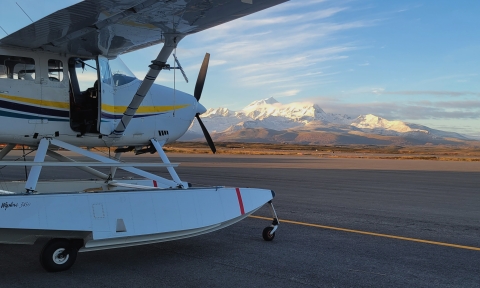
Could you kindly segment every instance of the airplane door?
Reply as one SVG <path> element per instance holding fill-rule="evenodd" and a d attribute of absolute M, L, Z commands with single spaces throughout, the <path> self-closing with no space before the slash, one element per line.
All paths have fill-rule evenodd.
<path fill-rule="evenodd" d="M 115 105 L 114 100 L 114 89 L 112 83 L 112 75 L 109 64 L 108 59 L 102 56 L 98 56 L 99 74 L 100 79 L 99 84 L 99 105 L 98 126 L 98 130 L 101 134 L 105 135 L 109 135 L 114 129 L 114 109 Z"/>

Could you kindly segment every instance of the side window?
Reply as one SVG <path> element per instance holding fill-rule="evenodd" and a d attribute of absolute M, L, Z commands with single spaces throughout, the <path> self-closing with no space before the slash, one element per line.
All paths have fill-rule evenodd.
<path fill-rule="evenodd" d="M 63 81 L 64 74 L 62 61 L 50 59 L 48 62 L 48 73 L 49 81 L 55 82 L 59 82 Z"/>
<path fill-rule="evenodd" d="M 101 79 L 102 83 L 108 84 L 109 85 L 113 85 L 111 84 L 112 78 L 111 80 L 112 76 L 108 62 L 109 61 L 103 58 L 99 58 L 100 74 Z"/>
<path fill-rule="evenodd" d="M 72 58 L 72 70 L 74 66 L 75 71 L 70 70 L 70 75 L 71 79 L 76 78 L 78 82 L 79 87 L 79 91 L 85 91 L 89 88 L 93 88 L 99 84 L 95 85 L 98 78 L 97 73 L 97 64 L 95 60 L 91 59 L 86 59 L 84 60 L 76 58 Z"/>
<path fill-rule="evenodd" d="M 0 55 L 0 79 L 5 78 L 9 79 L 22 80 L 28 80 L 32 81 L 35 80 L 35 63 L 34 59 L 26 57 L 21 57 L 5 55 Z"/>

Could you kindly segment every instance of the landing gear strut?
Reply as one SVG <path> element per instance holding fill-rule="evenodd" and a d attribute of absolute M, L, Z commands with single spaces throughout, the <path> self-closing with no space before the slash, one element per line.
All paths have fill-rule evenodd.
<path fill-rule="evenodd" d="M 269 201 L 268 203 L 273 217 L 273 221 L 271 225 L 263 229 L 262 236 L 265 241 L 271 241 L 274 239 L 275 235 L 275 231 L 277 230 L 279 223 L 279 221 L 273 205 L 272 201 Z"/>
<path fill-rule="evenodd" d="M 42 250 L 40 254 L 40 262 L 42 266 L 46 271 L 51 272 L 58 272 L 68 270 L 74 263 L 76 259 L 77 253 L 81 245 L 79 245 L 78 241 L 58 238 L 54 238 L 47 242 Z"/>

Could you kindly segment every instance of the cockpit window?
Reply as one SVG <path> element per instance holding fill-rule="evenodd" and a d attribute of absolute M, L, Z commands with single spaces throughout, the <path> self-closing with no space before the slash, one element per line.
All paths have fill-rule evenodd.
<path fill-rule="evenodd" d="M 112 77 L 112 76 L 107 58 L 99 58 L 100 77 L 103 84 L 104 83 L 110 85 L 111 85 Z"/>
<path fill-rule="evenodd" d="M 31 81 L 35 80 L 35 63 L 34 59 L 26 57 L 21 57 L 4 55 L 0 55 L 0 78 L 8 79 L 27 80 L 31 80 Z"/>
<path fill-rule="evenodd" d="M 119 57 L 115 58 L 117 59 L 111 60 L 109 62 L 111 71 L 113 76 L 112 77 L 114 85 L 115 86 L 121 86 L 129 83 L 137 79 L 135 76 L 127 67 Z"/>
<path fill-rule="evenodd" d="M 75 63 L 75 73 L 78 80 L 79 87 L 81 91 L 86 91 L 87 89 L 95 86 L 94 84 L 98 79 L 97 64 L 95 59 L 88 59 L 82 60 L 78 59 L 74 59 Z"/>

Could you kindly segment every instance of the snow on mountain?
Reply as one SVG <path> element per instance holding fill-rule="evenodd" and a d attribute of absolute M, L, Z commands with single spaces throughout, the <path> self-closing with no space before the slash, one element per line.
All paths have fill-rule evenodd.
<path fill-rule="evenodd" d="M 265 105 L 257 106 L 256 109 L 245 109 L 241 110 L 245 113 L 245 115 L 255 120 L 260 119 L 264 119 L 270 117 L 284 117 L 290 119 L 301 122 L 327 118 L 325 116 L 325 112 L 319 107 L 315 105 L 308 104 L 300 105 L 297 103 L 287 105 Z"/>
<path fill-rule="evenodd" d="M 378 130 L 376 131 L 381 133 L 378 134 L 386 134 L 380 132 L 390 132 L 394 134 L 397 134 L 392 132 L 402 133 L 415 132 L 419 132 L 427 134 L 430 133 L 426 130 L 420 129 L 415 129 L 409 126 L 405 122 L 399 121 L 390 121 L 386 119 L 376 116 L 372 114 L 362 115 L 356 118 L 350 125 L 362 129 Z"/>
<path fill-rule="evenodd" d="M 276 130 L 283 130 L 297 128 L 301 128 L 312 122 L 344 124 L 350 124 L 351 118 L 346 115 L 334 114 L 325 113 L 318 105 L 310 103 L 300 103 L 282 104 L 272 97 L 266 99 L 255 101 L 251 103 L 241 110 L 236 112 L 225 108 L 208 109 L 205 113 L 201 115 L 204 124 L 208 127 L 209 131 L 214 133 L 236 131 L 246 128 L 266 128 Z M 196 120 L 189 129 L 192 132 L 201 133 L 201 129 Z"/>
<path fill-rule="evenodd" d="M 280 104 L 277 100 L 272 97 L 269 98 L 255 101 L 251 103 L 242 110 L 246 110 L 255 109 L 260 106 L 276 104 L 276 103 Z"/>
<path fill-rule="evenodd" d="M 205 113 L 201 115 L 202 120 L 210 132 L 215 133 L 223 132 L 230 127 L 236 125 L 243 121 L 253 120 L 243 114 L 238 112 L 232 111 L 226 108 L 218 108 L 214 109 L 210 108 Z M 198 133 L 202 133 L 199 125 L 195 120 L 190 127 L 189 131 Z"/>
<path fill-rule="evenodd" d="M 317 104 L 307 103 L 309 102 L 301 103 L 281 104 L 271 96 L 270 98 L 252 102 L 238 113 L 240 113 L 254 120 L 263 120 L 271 117 L 283 117 L 301 123 L 306 124 L 311 121 L 338 122 L 345 125 L 344 120 L 349 119 L 347 115 L 326 114 Z M 280 121 L 280 118 L 276 119 Z"/>
<path fill-rule="evenodd" d="M 232 111 L 226 108 L 222 108 L 208 109 L 201 117 L 208 130 L 213 133 L 232 133 L 243 129 L 254 128 L 263 128 L 280 131 L 287 130 L 309 130 L 328 127 L 335 127 L 348 133 L 348 131 L 361 131 L 367 133 L 389 136 L 428 137 L 447 137 L 463 139 L 468 139 L 460 134 L 432 129 L 421 125 L 407 123 L 400 121 L 391 121 L 371 114 L 365 115 L 361 115 L 353 119 L 347 115 L 326 113 L 316 104 L 304 102 L 285 104 L 280 103 L 272 97 L 252 102 L 240 111 Z M 202 133 L 197 121 L 194 121 L 189 130 L 190 133 Z"/>
<path fill-rule="evenodd" d="M 284 130 L 304 127 L 304 124 L 285 117 L 274 116 L 270 116 L 265 118 L 246 121 L 243 121 L 234 125 L 232 125 L 222 132 L 231 132 L 241 130 L 247 128 L 265 128 L 279 131 Z"/>
<path fill-rule="evenodd" d="M 203 115 L 203 117 L 212 117 L 210 118 L 217 117 L 226 117 L 233 116 L 235 112 L 232 111 L 227 108 L 219 108 L 213 109 L 215 108 L 209 108 Z"/>

